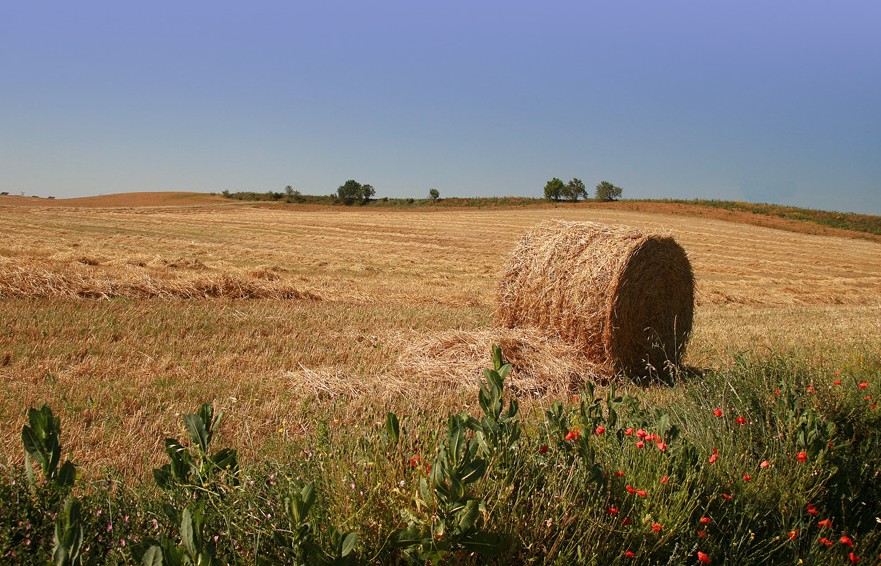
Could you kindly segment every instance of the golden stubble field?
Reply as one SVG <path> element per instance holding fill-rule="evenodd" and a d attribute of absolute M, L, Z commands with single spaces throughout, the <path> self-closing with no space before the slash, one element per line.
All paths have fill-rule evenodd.
<path fill-rule="evenodd" d="M 477 370 L 489 361 L 489 344 L 501 342 L 519 369 L 511 382 L 529 410 L 561 395 L 588 374 L 557 340 L 527 331 L 497 331 L 492 325 L 496 285 L 517 239 L 536 222 L 557 218 L 627 225 L 673 234 L 688 252 L 696 274 L 697 302 L 694 333 L 686 362 L 695 367 L 720 367 L 740 354 L 760 356 L 794 352 L 818 367 L 841 367 L 881 351 L 881 242 L 803 234 L 712 219 L 584 206 L 525 208 L 400 209 L 282 206 L 214 205 L 112 208 L 0 206 L 0 316 L 3 322 L 0 332 L 0 447 L 4 462 L 20 459 L 19 435 L 26 407 L 49 402 L 63 420 L 65 446 L 90 474 L 112 469 L 140 478 L 161 459 L 163 437 L 181 434 L 179 417 L 209 399 L 228 413 L 222 438 L 240 451 L 245 462 L 259 454 L 285 458 L 285 442 L 315 428 L 317 415 L 328 415 L 332 425 L 362 428 L 388 408 L 407 413 L 467 407 L 474 395 Z M 659 403 L 688 383 L 657 391 Z"/>

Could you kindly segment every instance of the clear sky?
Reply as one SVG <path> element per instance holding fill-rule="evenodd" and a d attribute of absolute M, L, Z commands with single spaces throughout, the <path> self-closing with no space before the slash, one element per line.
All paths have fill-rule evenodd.
<path fill-rule="evenodd" d="M 433 186 L 444 196 L 516 195 L 540 196 L 547 179 L 579 177 L 590 187 L 605 179 L 624 188 L 624 198 L 719 198 L 881 214 L 881 5 L 876 1 L 645 1 L 603 2 L 387 1 L 242 2 L 11 1 L 0 4 L 0 190 L 60 198 L 130 191 L 282 190 L 288 184 L 308 194 L 329 194 L 350 177 L 373 185 L 379 197 L 425 197 Z"/>

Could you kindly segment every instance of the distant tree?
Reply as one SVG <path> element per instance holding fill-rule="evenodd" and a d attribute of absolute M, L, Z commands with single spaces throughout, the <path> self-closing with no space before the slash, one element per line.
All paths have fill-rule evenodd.
<path fill-rule="evenodd" d="M 440 194 L 439 190 L 435 188 L 431 188 L 429 191 L 429 197 L 432 201 L 436 201 L 440 198 Z"/>
<path fill-rule="evenodd" d="M 354 180 L 349 180 L 337 189 L 337 196 L 340 202 L 346 205 L 351 205 L 357 203 L 362 204 L 366 204 L 375 193 L 374 188 L 368 184 L 363 185 Z"/>
<path fill-rule="evenodd" d="M 616 186 L 604 180 L 596 186 L 595 199 L 604 202 L 609 202 L 617 200 L 621 197 L 622 192 L 622 188 Z"/>
<path fill-rule="evenodd" d="M 285 199 L 287 203 L 297 202 L 301 202 L 303 200 L 300 191 L 294 189 L 289 185 L 285 187 Z"/>
<path fill-rule="evenodd" d="M 587 198 L 586 188 L 583 182 L 578 178 L 574 178 L 563 188 L 563 196 L 572 202 L 577 202 L 580 197 Z"/>
<path fill-rule="evenodd" d="M 555 177 L 546 183 L 544 190 L 544 195 L 547 200 L 557 201 L 562 200 L 565 186 L 561 180 Z"/>

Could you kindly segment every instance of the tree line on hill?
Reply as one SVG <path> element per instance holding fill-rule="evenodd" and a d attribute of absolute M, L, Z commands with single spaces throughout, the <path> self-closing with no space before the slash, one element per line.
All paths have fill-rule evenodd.
<path fill-rule="evenodd" d="M 556 201 L 567 200 L 573 202 L 577 202 L 579 198 L 588 199 L 587 191 L 584 182 L 577 178 L 573 178 L 565 185 L 561 179 L 555 177 L 547 182 L 544 189 L 544 195 L 547 200 Z M 623 189 L 603 180 L 595 188 L 595 200 L 605 202 L 610 202 L 620 199 Z"/>

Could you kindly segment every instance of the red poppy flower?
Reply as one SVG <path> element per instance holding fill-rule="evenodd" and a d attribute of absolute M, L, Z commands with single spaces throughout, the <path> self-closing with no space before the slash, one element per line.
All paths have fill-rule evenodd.
<path fill-rule="evenodd" d="M 635 553 L 629 550 L 627 551 L 625 551 L 624 556 L 630 558 L 631 558 L 635 557 Z"/>
<path fill-rule="evenodd" d="M 806 462 L 807 458 L 807 455 L 805 451 L 802 451 L 797 454 L 797 460 L 801 463 Z"/>
<path fill-rule="evenodd" d="M 861 561 L 861 557 L 857 555 L 852 551 L 853 552 L 850 552 L 848 556 L 851 562 L 855 564 L 860 562 Z"/>
<path fill-rule="evenodd" d="M 615 471 L 614 474 L 614 476 L 618 477 L 622 477 L 624 476 L 624 472 L 622 471 Z"/>
<path fill-rule="evenodd" d="M 657 437 L 652 433 L 650 433 L 646 435 L 643 440 L 650 442 L 654 441 Z"/>
<path fill-rule="evenodd" d="M 712 454 L 709 459 L 708 462 L 711 464 L 715 463 L 717 459 L 718 455 L 718 450 L 714 448 Z"/>
<path fill-rule="evenodd" d="M 628 526 L 632 524 L 632 523 L 629 517 L 624 517 L 626 518 L 622 521 L 622 525 L 624 526 Z"/>
<path fill-rule="evenodd" d="M 771 465 L 769 461 L 765 460 L 760 463 L 760 468 L 764 469 L 770 467 L 770 465 Z"/>
<path fill-rule="evenodd" d="M 580 434 L 580 430 L 572 430 L 567 433 L 567 434 L 565 438 L 566 441 L 573 441 L 578 439 Z"/>
<path fill-rule="evenodd" d="M 631 486 L 629 484 L 625 486 L 626 491 L 631 494 L 636 493 L 636 489 Z"/>
<path fill-rule="evenodd" d="M 845 534 L 846 535 L 842 535 L 842 536 L 839 540 L 840 543 L 850 547 L 853 548 L 853 541 L 850 537 Z"/>
<path fill-rule="evenodd" d="M 700 524 L 706 525 L 711 523 L 711 518 L 707 517 L 702 517 L 699 521 Z"/>
<path fill-rule="evenodd" d="M 636 447 L 639 448 L 643 448 L 644 446 L 644 442 L 641 440 L 640 440 L 636 442 Z"/>
<path fill-rule="evenodd" d="M 833 385 L 842 385 L 842 380 L 838 379 L 833 382 Z"/>
<path fill-rule="evenodd" d="M 736 416 L 735 422 L 738 424 L 746 424 L 747 422 L 747 421 L 744 417 L 740 416 L 738 416 L 737 418 Z"/>
<path fill-rule="evenodd" d="M 697 533 L 698 537 L 701 538 L 706 538 L 707 534 L 706 532 L 702 530 L 698 530 Z"/>
<path fill-rule="evenodd" d="M 822 520 L 817 523 L 819 528 L 831 528 L 831 519 L 826 519 Z"/>
<path fill-rule="evenodd" d="M 807 507 L 807 512 L 808 514 L 816 516 L 819 512 L 815 506 L 808 502 Z"/>
<path fill-rule="evenodd" d="M 815 391 L 815 387 L 813 385 L 806 387 L 807 392 L 812 393 L 816 392 Z"/>
<path fill-rule="evenodd" d="M 425 471 L 426 475 L 430 474 L 430 473 L 432 469 L 432 465 L 430 463 L 428 466 L 427 464 Z"/>
<path fill-rule="evenodd" d="M 599 425 L 595 430 L 596 435 L 602 435 L 606 430 L 606 429 L 603 425 Z"/>
<path fill-rule="evenodd" d="M 657 523 L 653 523 L 651 527 L 654 532 L 660 532 L 663 528 L 663 526 L 661 524 Z"/>
<path fill-rule="evenodd" d="M 632 427 L 628 427 L 625 431 L 624 434 L 627 436 L 629 436 L 633 434 L 633 432 L 634 432 Z"/>
<path fill-rule="evenodd" d="M 612 515 L 617 515 L 619 511 L 620 510 L 616 507 L 609 507 L 608 509 L 608 513 Z"/>
<path fill-rule="evenodd" d="M 733 496 L 729 494 L 723 493 L 722 496 L 725 500 L 729 500 L 733 498 Z"/>
<path fill-rule="evenodd" d="M 641 438 L 639 439 L 644 439 L 647 435 L 648 433 L 643 429 L 638 429 L 636 432 L 637 437 Z"/>
<path fill-rule="evenodd" d="M 799 531 L 797 530 L 793 530 L 788 532 L 788 536 L 792 541 L 796 540 Z"/>
<path fill-rule="evenodd" d="M 662 484 L 666 484 L 668 482 L 669 478 L 666 474 L 665 477 L 664 475 L 660 481 Z"/>
<path fill-rule="evenodd" d="M 658 450 L 662 451 L 666 450 L 667 446 L 666 443 L 662 442 L 658 442 L 655 446 L 659 449 Z"/>
<path fill-rule="evenodd" d="M 713 414 L 717 417 L 722 417 L 723 413 L 723 412 L 720 408 L 716 408 L 715 410 L 714 408 Z"/>
<path fill-rule="evenodd" d="M 828 547 L 834 545 L 834 541 L 832 541 L 825 537 L 819 537 L 818 542 Z"/>
<path fill-rule="evenodd" d="M 410 467 L 414 467 L 417 466 L 421 458 L 419 455 L 416 455 L 411 458 L 409 463 Z"/>
<path fill-rule="evenodd" d="M 647 495 L 647 494 L 646 490 L 639 489 L 641 490 L 636 490 L 636 494 L 642 497 L 646 497 Z"/>
<path fill-rule="evenodd" d="M 864 381 L 859 383 L 859 388 L 863 389 L 867 387 L 868 385 L 868 383 Z"/>
<path fill-rule="evenodd" d="M 749 481 L 751 480 L 751 476 L 747 474 L 743 474 L 743 480 L 745 481 Z"/>
<path fill-rule="evenodd" d="M 697 557 L 700 562 L 706 564 L 710 564 L 711 562 L 709 555 L 700 551 L 697 552 Z"/>
<path fill-rule="evenodd" d="M 542 445 L 539 449 L 539 453 L 544 454 L 549 450 L 549 446 L 545 444 L 546 445 Z"/>
<path fill-rule="evenodd" d="M 777 396 L 781 395 L 780 394 L 780 390 L 778 389 L 774 391 L 774 395 Z"/>

